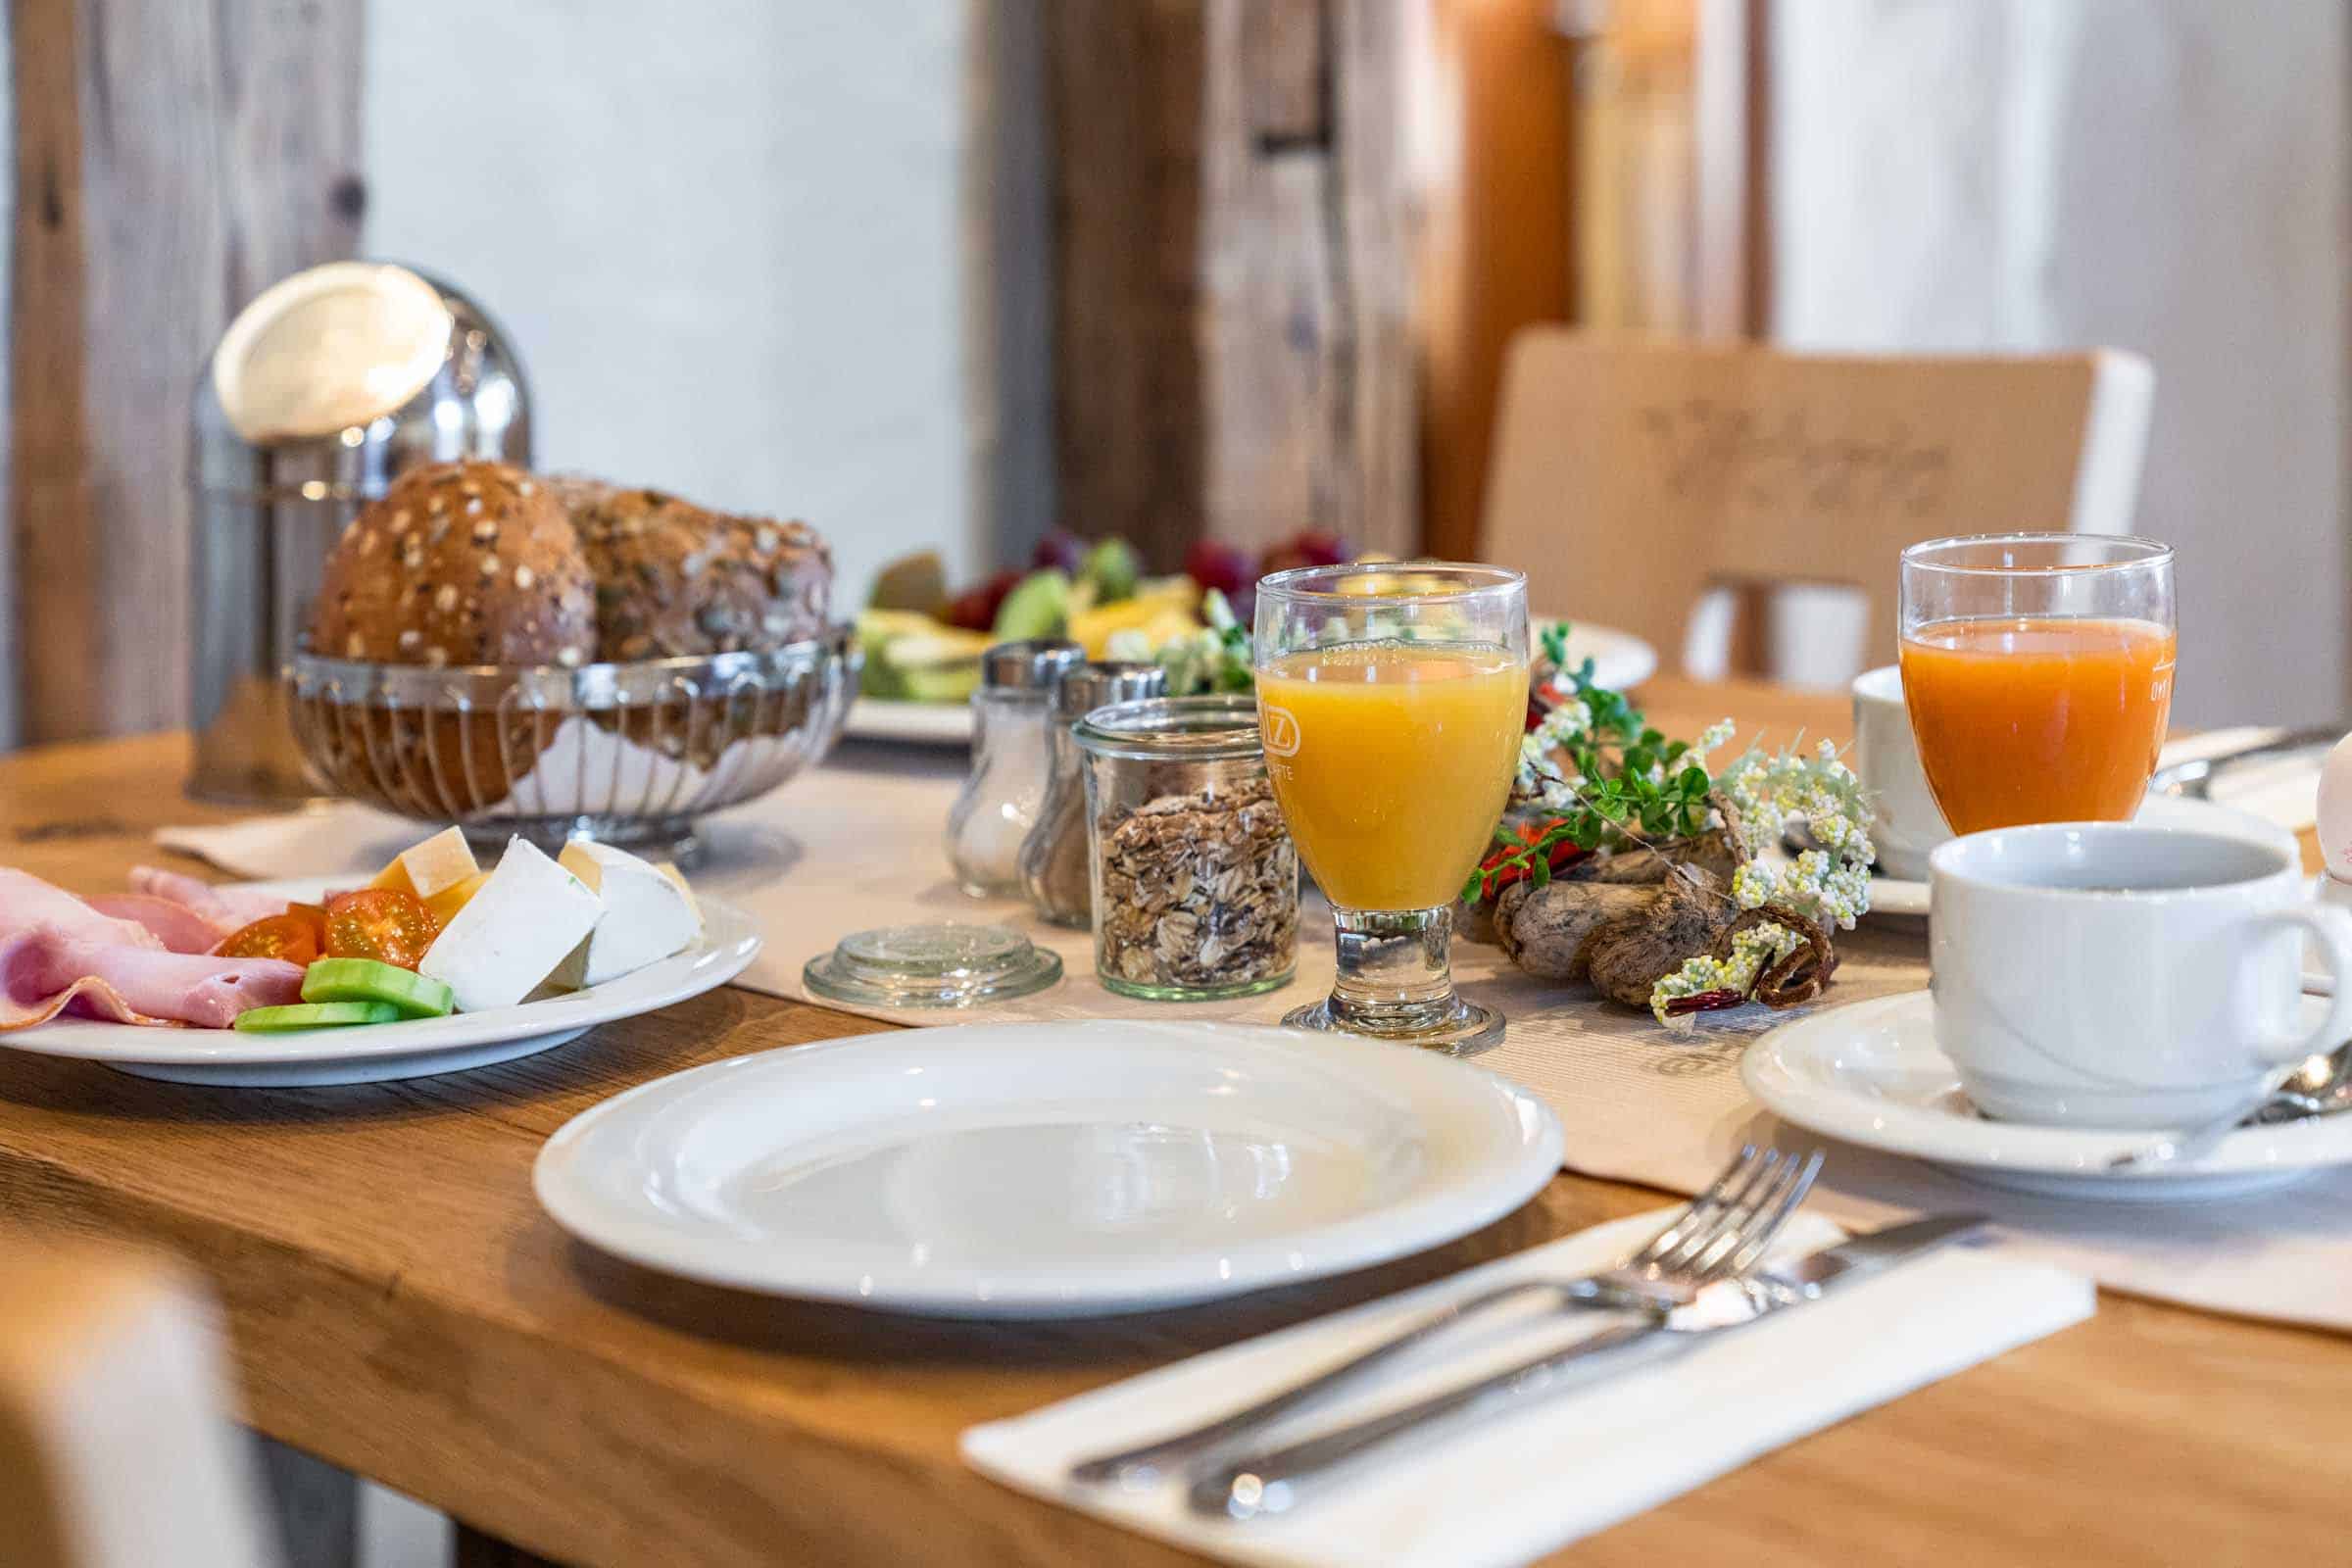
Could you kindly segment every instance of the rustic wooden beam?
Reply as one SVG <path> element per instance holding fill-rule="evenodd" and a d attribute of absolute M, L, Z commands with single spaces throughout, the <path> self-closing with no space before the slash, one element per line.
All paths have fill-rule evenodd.
<path fill-rule="evenodd" d="M 13 8 L 17 177 L 10 329 L 10 529 L 17 658 L 12 661 L 18 736 L 28 741 L 167 727 L 185 722 L 189 688 L 189 398 L 211 348 L 235 309 L 279 275 L 355 250 L 365 191 L 359 181 L 362 7 L 289 0 L 22 0 Z"/>
<path fill-rule="evenodd" d="M 1559 30 L 1562 8 L 1553 0 L 1439 0 L 1431 69 L 1453 122 L 1432 140 L 1455 150 L 1453 164 L 1426 192 L 1419 281 L 1422 300 L 1422 432 L 1428 550 L 1443 559 L 1480 559 L 1479 528 L 1505 351 L 1512 334 L 1525 324 L 1569 319 L 1575 295 L 1571 232 L 1573 157 L 1572 40 Z"/>
<path fill-rule="evenodd" d="M 1405 155 L 1407 37 L 1425 0 L 1157 0 L 1133 6 L 1051 0 L 1047 32 L 1054 166 L 1057 491 L 1063 524 L 1085 534 L 1128 533 L 1159 567 L 1175 565 L 1192 540 L 1211 536 L 1258 546 L 1313 526 L 1400 553 L 1420 544 L 1412 330 L 1412 215 Z"/>

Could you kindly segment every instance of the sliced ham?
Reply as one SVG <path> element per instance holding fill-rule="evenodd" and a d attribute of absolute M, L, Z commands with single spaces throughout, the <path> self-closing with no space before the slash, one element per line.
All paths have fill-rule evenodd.
<path fill-rule="evenodd" d="M 156 867 L 134 866 L 129 878 L 132 891 L 183 905 L 228 932 L 259 919 L 285 912 L 286 899 L 240 889 L 215 887 L 191 876 Z"/>
<path fill-rule="evenodd" d="M 225 925 L 185 905 L 149 894 L 93 895 L 83 902 L 102 914 L 137 923 L 155 936 L 168 951 L 180 954 L 205 954 L 238 927 Z"/>
<path fill-rule="evenodd" d="M 253 1007 L 294 1004 L 300 997 L 303 967 L 280 959 L 228 959 L 95 941 L 44 925 L 0 937 L 0 1032 L 47 1022 L 69 1008 L 81 1015 L 135 1024 L 179 1023 L 212 1028 L 226 1028 L 239 1013 Z"/>
<path fill-rule="evenodd" d="M 137 920 L 103 912 L 77 897 L 20 869 L 0 866 L 0 938 L 41 926 L 88 942 L 157 950 L 165 949 L 165 941 Z"/>

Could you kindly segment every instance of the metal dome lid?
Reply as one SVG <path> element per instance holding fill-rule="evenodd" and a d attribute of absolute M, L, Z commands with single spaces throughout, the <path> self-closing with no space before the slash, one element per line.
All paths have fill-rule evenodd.
<path fill-rule="evenodd" d="M 531 449 L 527 387 L 519 361 L 497 321 L 463 292 L 421 270 L 380 263 L 343 262 L 313 268 L 274 284 L 240 312 L 216 347 L 195 394 L 193 418 L 195 487 L 256 499 L 367 500 L 380 494 L 400 472 L 426 464 L 469 457 L 529 466 Z"/>

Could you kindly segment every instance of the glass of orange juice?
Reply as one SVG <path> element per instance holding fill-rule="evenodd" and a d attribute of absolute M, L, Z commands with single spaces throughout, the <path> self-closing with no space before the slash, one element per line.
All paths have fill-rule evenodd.
<path fill-rule="evenodd" d="M 1523 575 L 1491 566 L 1415 563 L 1308 567 L 1271 574 L 1257 583 L 1254 657 L 1261 736 L 1270 782 L 1298 854 L 1334 907 L 1339 977 L 1329 998 L 1287 1015 L 1286 1024 L 1394 1039 L 1463 1054 L 1500 1041 L 1503 1017 L 1457 995 L 1448 964 L 1452 901 L 1491 842 L 1514 777 L 1528 700 L 1528 631 Z"/>
<path fill-rule="evenodd" d="M 2024 823 L 2132 819 L 2144 797 L 2168 725 L 2177 639 L 2173 550 L 2160 542 L 2132 537 L 2064 533 L 2023 533 L 1947 538 L 1913 546 L 1901 556 L 1899 659 L 1906 705 L 1928 783 L 1951 831 L 1962 834 Z"/>

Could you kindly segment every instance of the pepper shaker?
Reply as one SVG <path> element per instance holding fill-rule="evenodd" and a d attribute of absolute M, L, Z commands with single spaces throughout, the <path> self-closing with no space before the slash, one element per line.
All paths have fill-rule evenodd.
<path fill-rule="evenodd" d="M 1050 777 L 1034 827 L 1021 847 L 1019 871 L 1032 907 L 1050 924 L 1088 927 L 1093 912 L 1082 756 L 1070 729 L 1092 710 L 1113 704 L 1162 696 L 1166 685 L 1166 670 L 1152 662 L 1099 661 L 1066 668 L 1050 704 Z"/>
<path fill-rule="evenodd" d="M 1065 669 L 1084 662 L 1084 652 L 1078 643 L 1055 639 L 1038 639 L 998 644 L 982 655 L 980 687 L 973 693 L 974 731 L 971 773 L 949 815 L 947 842 L 949 858 L 958 886 L 974 899 L 1021 894 L 1020 856 L 1045 792 L 1051 761 L 1047 724 L 1049 702 Z"/>

